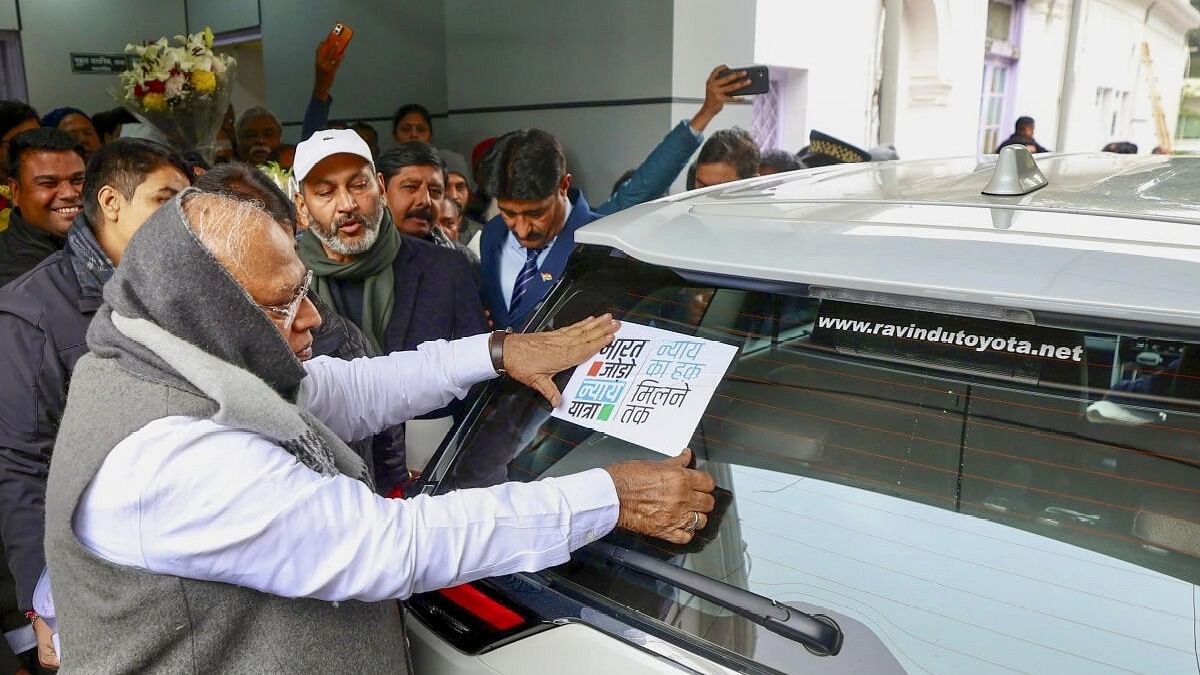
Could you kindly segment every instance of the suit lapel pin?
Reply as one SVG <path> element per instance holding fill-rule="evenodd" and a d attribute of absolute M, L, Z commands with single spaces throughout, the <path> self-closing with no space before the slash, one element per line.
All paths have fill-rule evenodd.
<path fill-rule="evenodd" d="M 552 281 L 553 277 L 552 273 L 545 272 L 541 272 L 541 278 L 543 282 L 548 282 Z"/>

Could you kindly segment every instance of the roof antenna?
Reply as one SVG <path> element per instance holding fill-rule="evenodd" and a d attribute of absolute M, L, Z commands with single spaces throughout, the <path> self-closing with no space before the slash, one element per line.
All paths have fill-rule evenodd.
<path fill-rule="evenodd" d="M 1049 182 L 1037 165 L 1032 155 L 1025 146 L 1018 144 L 1011 144 L 1000 149 L 991 178 L 982 191 L 983 195 L 1004 196 L 1024 195 L 1046 186 Z"/>

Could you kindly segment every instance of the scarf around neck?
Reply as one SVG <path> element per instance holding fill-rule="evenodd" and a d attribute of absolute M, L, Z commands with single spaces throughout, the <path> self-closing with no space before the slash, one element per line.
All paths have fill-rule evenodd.
<path fill-rule="evenodd" d="M 66 247 L 69 253 L 71 264 L 81 288 L 81 297 L 98 300 L 102 297 L 102 289 L 115 271 L 115 265 L 99 245 L 91 225 L 85 215 L 81 213 L 74 220 L 68 233 Z"/>
<path fill-rule="evenodd" d="M 103 293 L 105 301 L 90 324 L 87 337 L 88 346 L 98 359 L 115 359 L 118 366 L 148 382 L 173 387 L 211 401 L 215 410 L 210 419 L 225 426 L 255 433 L 277 443 L 309 468 L 324 475 L 342 473 L 371 484 L 365 464 L 322 423 L 297 404 L 305 371 L 280 333 L 242 287 L 196 238 L 182 211 L 181 200 L 196 190 L 189 189 L 160 208 L 135 234 Z"/>
<path fill-rule="evenodd" d="M 389 210 L 385 208 L 381 219 L 379 235 L 372 247 L 348 263 L 339 263 L 329 258 L 319 239 L 310 233 L 302 237 L 298 249 L 299 257 L 314 274 L 312 289 L 330 306 L 336 306 L 332 293 L 333 280 L 346 280 L 363 281 L 362 331 L 378 354 L 386 353 L 384 336 L 392 313 L 395 296 L 395 283 L 393 263 L 402 245 L 402 240 L 394 224 Z"/>

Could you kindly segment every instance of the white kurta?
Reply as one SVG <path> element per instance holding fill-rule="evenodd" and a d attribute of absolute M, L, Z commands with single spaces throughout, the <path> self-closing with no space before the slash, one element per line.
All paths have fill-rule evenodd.
<path fill-rule="evenodd" d="M 619 503 L 610 476 L 602 469 L 525 484 L 515 483 L 406 500 L 379 498 L 360 481 L 344 476 L 324 477 L 305 467 L 272 440 L 203 419 L 177 416 L 157 419 L 123 440 L 111 451 L 82 498 L 74 519 L 74 531 L 86 548 L 108 561 L 157 573 L 235 584 L 282 596 L 371 601 L 396 598 L 489 576 L 540 569 L 567 561 L 570 551 L 607 534 L 616 524 Z M 443 406 L 476 383 L 494 377 L 485 335 L 449 342 L 427 342 L 416 351 L 348 362 L 322 356 L 307 363 L 300 403 L 344 439 L 353 440 Z"/>

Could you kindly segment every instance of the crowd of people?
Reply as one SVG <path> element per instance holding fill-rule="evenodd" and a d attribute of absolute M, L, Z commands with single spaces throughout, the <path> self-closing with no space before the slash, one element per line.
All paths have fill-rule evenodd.
<path fill-rule="evenodd" d="M 506 374 L 558 403 L 553 375 L 586 359 L 611 340 L 619 324 L 607 315 L 539 335 L 518 333 L 564 272 L 579 227 L 666 194 L 682 173 L 688 189 L 831 164 L 899 159 L 894 146 L 862 149 L 816 130 L 799 152 L 760 148 L 748 131 L 735 127 L 704 134 L 748 79 L 719 65 L 707 76 L 704 101 L 690 119 L 681 120 L 595 204 L 576 186 L 559 139 L 543 129 L 518 129 L 479 141 L 468 157 L 436 145 L 433 114 L 417 102 L 397 107 L 387 149 L 370 123 L 330 120 L 340 56 L 317 48 L 314 83 L 298 144 L 285 143 L 280 119 L 264 106 L 227 112 L 210 156 L 166 145 L 148 124 L 120 108 L 92 114 L 65 105 L 42 115 L 22 101 L 0 101 L 0 333 L 0 541 L 0 611 L 10 637 L 29 624 L 37 645 L 0 640 L 0 675 L 63 667 L 78 672 L 288 670 L 286 657 L 311 668 L 406 668 L 394 599 L 486 576 L 546 567 L 617 526 L 683 543 L 704 526 L 713 504 L 711 476 L 690 468 L 690 453 L 661 463 L 627 462 L 569 477 L 429 498 L 403 499 L 473 386 Z M 1042 153 L 1032 118 L 1021 117 L 1006 141 Z M 1105 151 L 1137 152 L 1131 143 L 1113 143 Z M 290 176 L 282 186 L 269 167 Z"/>
<path fill-rule="evenodd" d="M 506 572 L 544 568 L 617 526 L 683 543 L 705 525 L 712 504 L 712 477 L 689 467 L 690 453 L 661 463 L 627 462 L 566 478 L 404 500 L 430 449 L 414 447 L 414 428 L 461 415 L 463 399 L 476 384 L 504 373 L 559 402 L 552 376 L 588 358 L 611 340 L 619 324 L 607 315 L 538 335 L 518 333 L 565 270 L 580 226 L 663 195 L 686 169 L 688 189 L 806 167 L 896 158 L 895 148 L 861 149 L 816 131 L 801 152 L 764 151 L 739 127 L 704 134 L 746 78 L 719 65 L 707 76 L 705 99 L 691 119 L 682 120 L 594 205 L 575 184 L 560 141 L 542 129 L 519 129 L 480 141 L 468 158 L 435 145 L 433 115 L 419 103 L 397 107 L 387 150 L 370 124 L 331 122 L 332 92 L 341 56 L 317 50 L 314 85 L 299 143 L 287 145 L 279 119 L 263 106 L 228 112 L 211 156 L 165 145 L 145 122 L 119 108 L 94 114 L 64 106 L 42 115 L 21 101 L 0 101 L 0 176 L 9 193 L 0 226 L 0 485 L 0 595 L 6 631 L 30 624 L 37 647 L 0 642 L 0 675 L 61 667 L 76 672 L 288 670 L 286 657 L 311 669 L 405 668 L 396 598 Z M 291 172 L 284 187 L 261 168 L 266 164 Z"/>

